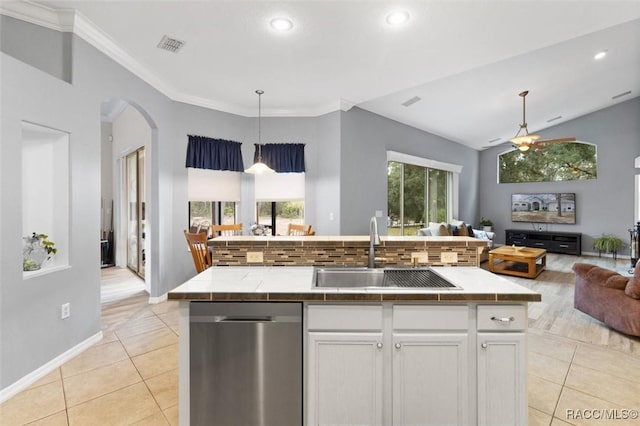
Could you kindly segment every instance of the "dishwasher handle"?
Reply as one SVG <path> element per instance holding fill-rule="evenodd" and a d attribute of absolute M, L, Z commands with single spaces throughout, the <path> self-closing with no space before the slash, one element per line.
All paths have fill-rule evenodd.
<path fill-rule="evenodd" d="M 216 322 L 275 322 L 275 318 L 272 316 L 219 316 Z"/>
<path fill-rule="evenodd" d="M 199 315 L 197 316 L 190 316 L 190 323 L 297 323 L 301 322 L 301 316 L 283 315 Z"/>

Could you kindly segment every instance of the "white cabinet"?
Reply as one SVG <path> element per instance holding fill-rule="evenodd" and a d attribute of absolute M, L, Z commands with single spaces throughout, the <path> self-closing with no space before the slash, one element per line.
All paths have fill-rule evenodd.
<path fill-rule="evenodd" d="M 478 425 L 494 426 L 509 425 L 527 425 L 526 356 L 526 307 L 520 306 L 478 306 L 477 361 L 477 381 Z"/>
<path fill-rule="evenodd" d="M 308 333 L 307 344 L 307 401 L 306 416 L 308 425 L 383 425 L 383 352 L 384 348 L 382 328 L 383 324 L 382 305 L 314 305 L 308 307 L 307 318 Z"/>
<path fill-rule="evenodd" d="M 309 425 L 382 425 L 383 377 L 383 354 L 382 333 L 352 332 L 308 332 L 308 357 L 309 363 L 308 376 L 308 405 L 307 416 Z"/>
<path fill-rule="evenodd" d="M 431 333 L 409 334 L 393 334 L 393 425 L 468 425 L 468 400 L 469 396 L 468 373 L 468 353 L 467 344 L 468 338 L 466 333 L 452 334 Z"/>
<path fill-rule="evenodd" d="M 352 425 L 356 424 L 377 425 L 387 424 L 400 425 L 468 425 L 469 379 L 469 360 L 468 337 L 469 317 L 467 305 L 387 305 L 380 306 L 313 305 L 308 308 L 307 385 L 307 425 Z"/>
<path fill-rule="evenodd" d="M 526 304 L 462 305 L 384 302 L 376 305 L 340 305 L 308 304 L 307 309 L 306 419 L 308 425 L 464 425 L 475 424 L 488 426 L 527 425 L 526 361 L 525 340 L 527 317 Z"/>

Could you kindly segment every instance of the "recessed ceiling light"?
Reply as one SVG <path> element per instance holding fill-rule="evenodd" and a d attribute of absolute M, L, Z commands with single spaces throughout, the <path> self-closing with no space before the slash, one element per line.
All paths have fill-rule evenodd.
<path fill-rule="evenodd" d="M 280 17 L 271 19 L 270 24 L 273 29 L 277 31 L 283 32 L 291 30 L 293 27 L 293 22 L 290 20 L 286 18 Z"/>
<path fill-rule="evenodd" d="M 607 54 L 607 50 L 599 52 L 593 56 L 595 60 L 600 60 L 604 58 Z"/>
<path fill-rule="evenodd" d="M 396 26 L 406 23 L 409 20 L 410 16 L 408 12 L 406 11 L 396 11 L 391 13 L 386 16 L 386 21 L 389 25 Z"/>

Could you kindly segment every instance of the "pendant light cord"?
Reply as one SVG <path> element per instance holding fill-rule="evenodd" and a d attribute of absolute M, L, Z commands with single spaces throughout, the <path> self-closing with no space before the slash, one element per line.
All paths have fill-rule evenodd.
<path fill-rule="evenodd" d="M 259 107 L 258 136 L 259 136 L 258 141 L 258 162 L 262 162 L 261 153 L 261 95 L 265 92 L 262 90 L 256 90 L 256 94 L 258 94 L 259 98 Z"/>

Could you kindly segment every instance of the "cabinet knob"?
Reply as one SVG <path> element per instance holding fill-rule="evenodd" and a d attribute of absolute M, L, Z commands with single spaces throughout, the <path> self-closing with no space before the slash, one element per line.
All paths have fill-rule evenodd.
<path fill-rule="evenodd" d="M 485 349 L 487 348 L 487 344 L 486 343 L 482 343 L 481 346 L 481 348 Z"/>
<path fill-rule="evenodd" d="M 400 349 L 402 345 L 400 343 L 396 343 L 395 346 L 396 349 Z"/>
<path fill-rule="evenodd" d="M 379 342 L 378 342 L 376 346 L 380 349 L 383 348 L 383 343 Z"/>

